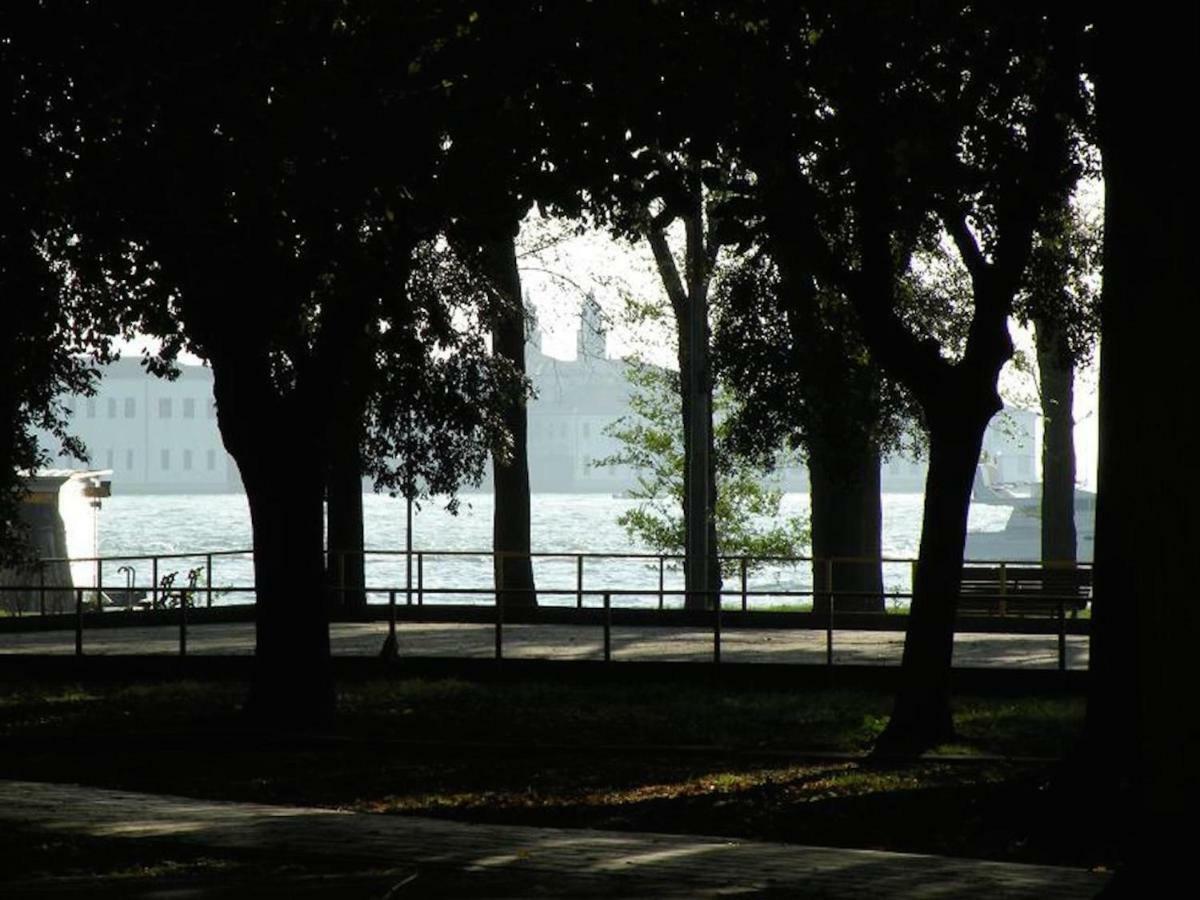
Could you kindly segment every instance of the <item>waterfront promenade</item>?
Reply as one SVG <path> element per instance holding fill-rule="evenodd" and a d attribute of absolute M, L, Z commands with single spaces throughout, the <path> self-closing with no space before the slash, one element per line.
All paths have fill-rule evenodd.
<path fill-rule="evenodd" d="M 694 836 L 474 824 L 415 817 L 348 813 L 325 809 L 210 801 L 55 784 L 0 780 L 0 823 L 11 829 L 64 836 L 124 840 L 253 854 L 262 857 L 307 862 L 335 859 L 350 866 L 386 870 L 395 886 L 383 896 L 439 896 L 452 883 L 455 896 L 692 897 L 743 896 L 840 898 L 885 897 L 897 899 L 974 897 L 1061 900 L 1094 896 L 1106 883 L 1107 875 L 1077 869 Z M 206 896 L 193 891 L 179 896 Z"/>
<path fill-rule="evenodd" d="M 964 667 L 1053 670 L 1058 666 L 1058 637 L 1053 634 L 961 634 L 956 635 L 954 665 Z M 826 663 L 826 632 L 818 630 L 728 629 L 721 634 L 721 655 L 724 662 L 804 664 L 817 665 Z M 713 633 L 708 629 L 679 627 L 612 627 L 611 652 L 614 662 L 709 662 L 713 655 Z M 604 658 L 602 629 L 588 625 L 504 625 L 503 654 L 510 659 L 596 660 Z M 489 624 L 406 622 L 397 627 L 398 656 L 479 659 L 493 658 L 495 650 L 495 629 Z M 170 625 L 83 629 L 83 654 L 89 656 L 149 654 L 170 655 L 179 653 L 178 628 Z M 904 632 L 838 630 L 833 633 L 833 663 L 845 665 L 899 665 L 903 646 Z M 249 623 L 190 624 L 187 636 L 188 655 L 237 656 L 253 653 L 254 625 Z M 334 622 L 330 628 L 334 656 L 378 656 L 387 634 L 387 622 Z M 17 654 L 70 655 L 76 651 L 74 630 L 0 632 L 0 656 Z M 1066 669 L 1086 670 L 1088 661 L 1088 638 L 1084 635 L 1066 636 Z"/>

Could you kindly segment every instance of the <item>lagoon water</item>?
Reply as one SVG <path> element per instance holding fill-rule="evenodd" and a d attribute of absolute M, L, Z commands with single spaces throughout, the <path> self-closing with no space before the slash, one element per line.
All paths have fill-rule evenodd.
<path fill-rule="evenodd" d="M 204 565 L 204 552 L 249 549 L 251 542 L 249 515 L 244 495 L 116 495 L 104 501 L 98 522 L 99 551 L 103 557 L 185 553 L 196 557 L 160 561 L 159 576 L 178 571 L 176 586 L 185 583 L 187 570 Z M 452 515 L 435 503 L 424 503 L 414 517 L 413 550 L 422 551 L 421 582 L 428 591 L 490 587 L 491 563 L 485 556 L 439 556 L 432 551 L 487 551 L 491 542 L 493 499 L 492 494 L 463 494 L 458 515 Z M 631 541 L 615 519 L 638 501 L 599 494 L 535 494 L 532 500 L 532 543 L 535 553 L 647 553 L 650 549 Z M 402 555 L 368 555 L 366 567 L 372 602 L 386 602 L 388 588 L 405 589 L 405 501 L 368 493 L 363 499 L 367 550 L 398 552 Z M 616 605 L 657 604 L 659 569 L 656 561 L 587 559 L 584 564 L 584 590 L 620 589 L 646 591 L 643 595 L 613 599 Z M 883 498 L 883 547 L 885 556 L 909 560 L 916 555 L 922 516 L 922 497 L 918 494 L 885 494 Z M 575 603 L 576 560 L 566 556 L 535 560 L 535 574 L 542 603 Z M 812 588 L 809 564 L 771 566 L 749 574 L 750 591 L 806 590 Z M 249 555 L 214 557 L 213 586 L 219 589 L 245 587 L 253 583 Z M 1010 512 L 1007 507 L 974 505 L 968 522 L 972 531 L 1002 530 Z M 151 561 L 115 560 L 104 562 L 104 585 L 120 585 L 126 573 L 115 572 L 122 563 L 133 566 L 136 585 L 151 584 Z M 911 583 L 911 565 L 906 562 L 884 564 L 885 587 L 891 592 L 907 593 Z M 781 514 L 807 516 L 810 498 L 804 493 L 785 494 Z M 663 576 L 666 591 L 682 588 L 682 572 L 668 565 Z M 426 593 L 427 602 L 479 601 L 480 596 Z M 224 591 L 213 602 L 244 602 L 248 597 L 239 591 Z M 740 592 L 740 579 L 737 575 L 725 579 L 730 600 Z M 780 602 L 765 597 L 752 601 L 752 605 Z M 600 602 L 595 596 L 587 598 L 587 606 Z"/>

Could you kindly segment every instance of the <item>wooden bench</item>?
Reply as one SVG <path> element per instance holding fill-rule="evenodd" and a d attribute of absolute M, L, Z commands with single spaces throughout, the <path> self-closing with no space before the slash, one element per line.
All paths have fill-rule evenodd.
<path fill-rule="evenodd" d="M 967 565 L 963 568 L 958 610 L 960 614 L 972 615 L 1027 616 L 1057 616 L 1060 610 L 1074 617 L 1085 608 L 1091 597 L 1092 571 L 1091 567 L 1046 567 L 1028 564 L 1001 565 L 993 564 Z"/>

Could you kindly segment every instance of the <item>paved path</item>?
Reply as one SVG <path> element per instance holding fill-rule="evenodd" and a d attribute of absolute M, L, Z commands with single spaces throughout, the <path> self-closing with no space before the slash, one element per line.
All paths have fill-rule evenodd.
<path fill-rule="evenodd" d="M 124 839 L 152 838 L 174 844 L 215 849 L 281 852 L 297 859 L 333 858 L 433 872 L 448 870 L 506 874 L 528 885 L 547 885 L 556 896 L 602 896 L 707 897 L 760 893 L 781 897 L 865 898 L 1090 898 L 1106 883 L 1103 875 L 1071 869 L 925 856 L 686 836 L 468 824 L 424 818 L 347 813 L 321 809 L 207 801 L 43 783 L 0 781 L 0 822 L 61 834 Z"/>
<path fill-rule="evenodd" d="M 1056 635 L 963 634 L 956 635 L 954 664 L 960 666 L 1054 669 L 1058 664 Z M 824 631 L 727 629 L 722 633 L 722 659 L 731 662 L 825 663 L 825 637 Z M 696 628 L 614 627 L 611 635 L 614 661 L 707 661 L 712 659 L 713 638 L 711 631 Z M 503 633 L 506 658 L 602 659 L 601 628 L 569 625 L 505 625 Z M 490 625 L 403 623 L 397 628 L 400 655 L 478 658 L 492 658 L 494 651 L 494 629 Z M 85 654 L 178 654 L 178 630 L 175 626 L 85 629 L 83 642 Z M 834 662 L 842 664 L 900 664 L 904 635 L 900 632 L 836 631 L 834 635 Z M 253 624 L 192 625 L 188 631 L 189 654 L 251 654 L 255 630 Z M 334 655 L 374 655 L 380 652 L 387 630 L 385 622 L 335 623 L 330 628 Z M 73 654 L 74 631 L 0 633 L 0 654 Z M 1088 668 L 1088 637 L 1067 637 L 1067 668 L 1081 670 Z"/>

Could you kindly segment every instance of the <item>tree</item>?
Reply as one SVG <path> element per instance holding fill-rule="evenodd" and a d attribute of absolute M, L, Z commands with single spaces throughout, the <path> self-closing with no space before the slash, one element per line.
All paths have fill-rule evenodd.
<path fill-rule="evenodd" d="M 242 12 L 230 19 L 206 7 L 158 14 L 95 14 L 78 58 L 77 84 L 91 104 L 81 126 L 90 144 L 79 165 L 80 204 L 109 232 L 129 240 L 172 296 L 144 319 L 147 330 L 162 337 L 167 354 L 186 347 L 212 364 L 219 428 L 246 486 L 254 536 L 257 621 L 256 671 L 250 706 L 266 721 L 305 722 L 332 714 L 333 699 L 322 561 L 322 494 L 333 448 L 363 415 L 374 374 L 396 361 L 376 357 L 381 348 L 403 348 L 438 373 L 437 357 L 473 345 L 471 328 L 440 295 L 410 293 L 416 248 L 435 237 L 446 215 L 437 176 L 444 156 L 446 72 L 436 70 L 437 52 L 470 27 L 468 10 L 412 11 L 365 3 L 301 16 L 286 3 Z M 404 434 L 433 450 L 457 449 L 456 437 L 439 434 L 438 409 L 425 411 L 426 428 Z"/>
<path fill-rule="evenodd" d="M 883 611 L 880 452 L 900 446 L 910 407 L 904 394 L 880 376 L 857 337 L 853 313 L 844 297 L 820 292 L 812 278 L 790 269 L 790 256 L 781 267 L 760 250 L 747 253 L 721 282 L 716 345 L 719 372 L 733 385 L 741 401 L 727 428 L 740 451 L 768 464 L 782 444 L 806 457 L 811 481 L 814 610 L 827 611 L 831 597 L 841 611 Z"/>
<path fill-rule="evenodd" d="M 72 159 L 80 148 L 79 136 L 69 127 L 74 113 L 70 77 L 58 48 L 62 37 L 55 14 L 38 3 L 18 3 L 0 19 L 0 203 L 0 399 L 0 560 L 23 556 L 26 550 L 18 509 L 24 494 L 20 476 L 49 462 L 35 435 L 38 428 L 53 436 L 67 454 L 86 460 L 86 448 L 71 436 L 60 394 L 92 394 L 97 377 L 94 366 L 111 358 L 111 339 L 129 320 L 120 315 L 122 293 L 136 295 L 138 289 L 123 256 L 90 261 L 79 253 L 77 225 L 66 202 Z"/>
<path fill-rule="evenodd" d="M 1194 602 L 1193 552 L 1198 540 L 1195 484 L 1183 476 L 1195 455 L 1177 390 L 1195 383 L 1193 237 L 1195 194 L 1190 157 L 1176 145 L 1176 127 L 1191 78 L 1189 58 L 1198 24 L 1195 8 L 1178 7 L 1165 14 L 1126 16 L 1106 10 L 1097 16 L 1090 72 L 1096 83 L 1097 129 L 1105 186 L 1100 368 L 1099 448 L 1095 578 L 1085 750 L 1086 771 L 1108 791 L 1102 811 L 1121 841 L 1127 867 L 1118 870 L 1113 896 L 1163 896 L 1184 876 L 1196 793 L 1195 761 L 1200 742 L 1196 724 L 1192 655 L 1200 633 L 1200 612 Z"/>
<path fill-rule="evenodd" d="M 634 391 L 630 401 L 633 414 L 607 426 L 604 433 L 621 443 L 621 450 L 592 464 L 631 467 L 637 472 L 637 486 L 629 492 L 640 504 L 620 514 L 618 521 L 631 538 L 666 553 L 682 553 L 686 547 L 687 530 L 683 514 L 686 455 L 679 413 L 679 379 L 674 372 L 635 360 L 627 363 L 627 376 Z M 716 391 L 718 500 L 714 518 L 722 552 L 721 563 L 725 576 L 739 572 L 739 557 L 785 557 L 802 555 L 808 542 L 808 531 L 803 521 L 795 517 L 779 521 L 782 492 L 765 484 L 762 469 L 729 450 L 726 440 L 736 404 L 727 393 Z M 751 559 L 749 571 L 765 564 Z"/>
<path fill-rule="evenodd" d="M 1100 235 L 1095 223 L 1087 222 L 1082 211 L 1068 201 L 1060 208 L 1046 211 L 1036 236 L 1026 277 L 1027 287 L 1017 299 L 1017 317 L 1034 327 L 1039 393 L 1043 416 L 1041 556 L 1044 561 L 1074 562 L 1078 553 L 1074 516 L 1076 472 L 1073 430 L 1074 378 L 1077 367 L 1090 355 L 1097 331 L 1098 296 L 1093 280 L 1099 263 Z"/>
<path fill-rule="evenodd" d="M 858 10 L 781 10 L 763 3 L 742 30 L 757 41 L 756 64 L 786 91 L 765 120 L 746 102 L 748 135 L 741 142 L 785 147 L 783 160 L 757 171 L 791 213 L 786 249 L 820 286 L 844 294 L 854 307 L 864 342 L 883 371 L 912 394 L 928 430 L 930 459 L 921 542 L 895 710 L 877 748 L 884 753 L 916 753 L 953 735 L 949 687 L 955 615 L 970 495 L 984 430 L 1000 405 L 996 376 L 1013 351 L 1006 324 L 1026 267 L 1034 230 L 1045 205 L 1058 202 L 1074 182 L 1071 122 L 1082 104 L 1077 62 L 1082 32 L 1065 16 L 948 6 L 931 11 L 886 6 L 864 16 Z M 970 323 L 961 354 L 954 355 L 930 327 L 911 286 L 914 261 L 936 254 L 944 239 L 955 249 L 969 284 Z M 938 307 L 962 306 L 964 298 L 945 297 Z"/>

